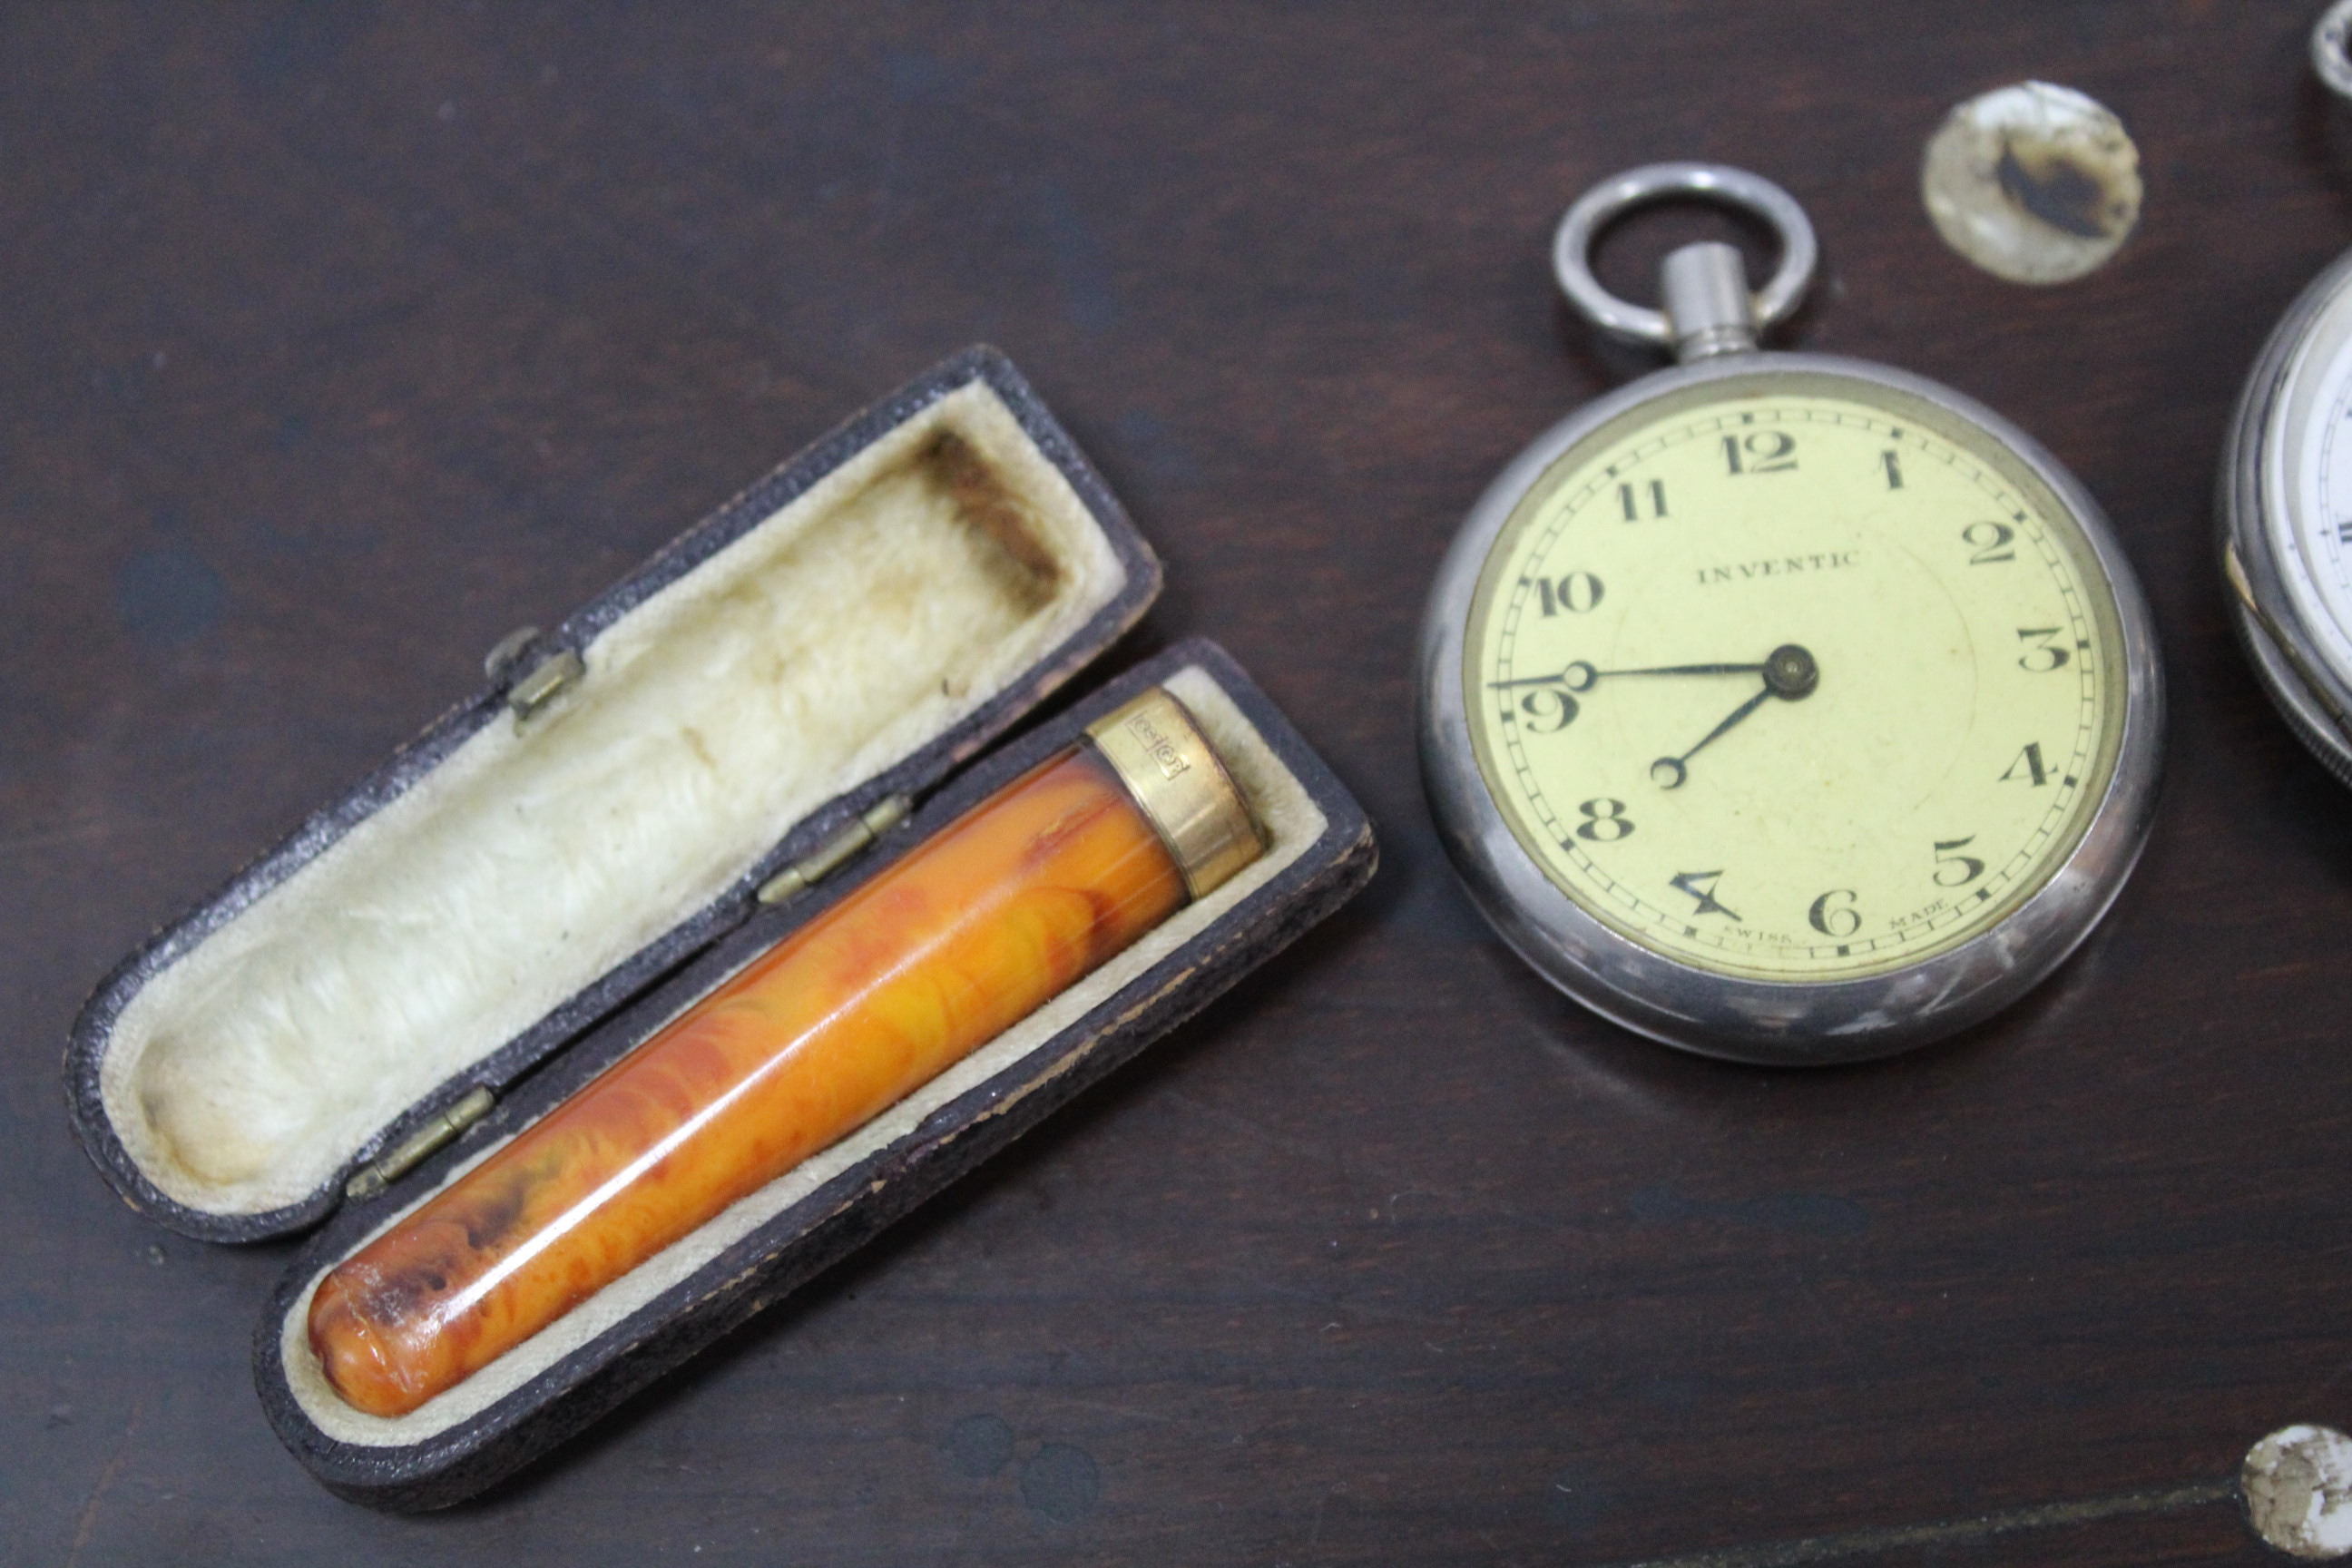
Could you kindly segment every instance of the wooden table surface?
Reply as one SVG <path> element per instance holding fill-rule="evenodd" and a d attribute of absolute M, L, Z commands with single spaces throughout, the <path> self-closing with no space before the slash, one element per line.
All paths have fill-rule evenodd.
<path fill-rule="evenodd" d="M 1872 1563 L 2255 1563 L 2265 1552 L 2221 1493 L 2251 1442 L 2290 1419 L 2352 1424 L 2344 993 L 2352 974 L 2352 803 L 2273 718 L 2226 633 L 2209 500 L 2231 400 L 2273 321 L 2352 234 L 2352 118 L 2306 72 L 2307 0 L 1449 3 L 1417 5 L 460 5 L 15 6 L 0 22 L 0 984 L 7 1031 L 0 1098 L 0 1557 L 12 1563 L 1609 1563 L 1717 1552 L 1720 1565 L 1795 1562 L 1806 1539 Z M 487 1500 L 436 1517 L 384 1518 L 327 1496 L 276 1445 L 249 1386 L 248 1337 L 289 1247 L 217 1248 L 167 1236 L 116 1202 L 68 1134 L 57 1062 L 74 1010 L 116 958 L 477 682 L 481 653 L 514 625 L 552 620 L 852 408 L 973 340 L 1004 347 L 1091 452 L 1168 562 L 1168 593 L 1116 661 L 1195 632 L 1232 648 L 1367 803 L 1385 866 L 1357 903 L 1016 1151 L 824 1282 Z M 2154 601 L 2174 699 L 2166 804 L 2139 873 L 2085 950 L 2028 1002 L 1956 1043 L 1872 1068 L 1806 1074 L 1721 1068 L 1636 1040 L 1552 994 L 1487 934 L 1437 850 L 1413 767 L 1411 648 L 1437 556 L 1486 479 L 1538 430 L 1645 363 L 1594 345 L 1551 289 L 1547 239 L 1564 204 L 1603 174 L 1666 156 L 1739 161 L 1787 184 L 1822 232 L 1826 285 L 1785 342 L 1895 362 L 1982 398 L 2041 437 L 2106 504 Z M 1952 102 L 2025 77 L 2084 89 L 2126 118 L 2145 161 L 2146 216 L 2122 255 L 2085 281 L 2038 292 L 1994 281 L 1942 247 L 1917 200 L 1919 149 Z M 1628 233 L 1611 261 L 1629 289 L 1664 227 Z"/>

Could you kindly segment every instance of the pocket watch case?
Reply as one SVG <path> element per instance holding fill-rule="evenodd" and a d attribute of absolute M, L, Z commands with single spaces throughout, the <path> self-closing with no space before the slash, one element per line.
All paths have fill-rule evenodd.
<path fill-rule="evenodd" d="M 291 1451 L 331 1490 L 380 1508 L 438 1508 L 488 1486 L 858 1246 L 1202 1005 L 1362 886 L 1376 855 L 1362 811 L 1235 665 L 1210 643 L 1180 644 L 992 756 L 971 760 L 1137 621 L 1159 588 L 1159 563 L 1100 479 L 1003 356 L 974 348 L 872 406 L 726 505 L 552 631 L 503 650 L 490 682 L 130 957 L 101 983 L 73 1027 L 65 1060 L 69 1117 L 87 1152 L 127 1202 L 183 1235 L 247 1242 L 320 1227 L 289 1272 L 255 1333 L 256 1376 L 267 1415 Z M 875 1120 L 746 1198 L 451 1390 L 402 1417 L 365 1416 L 329 1389 L 303 1332 L 310 1297 L 323 1273 L 502 1144 L 743 965 L 1147 684 L 1173 691 L 1221 751 L 1269 838 L 1260 861 Z"/>

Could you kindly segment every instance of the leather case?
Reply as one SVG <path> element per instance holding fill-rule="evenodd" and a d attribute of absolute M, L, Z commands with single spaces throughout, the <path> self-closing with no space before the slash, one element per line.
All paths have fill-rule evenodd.
<path fill-rule="evenodd" d="M 332 1490 L 375 1506 L 421 1510 L 457 1501 L 528 1460 L 849 1251 L 1196 1009 L 1362 886 L 1376 855 L 1361 810 L 1244 674 L 1210 643 L 1172 647 L 1010 745 L 988 749 L 1137 621 L 1159 589 L 1159 563 L 1098 477 L 1003 355 L 974 348 L 874 405 L 732 500 L 552 631 L 503 645 L 490 683 L 127 959 L 100 986 L 74 1026 L 66 1058 L 69 1113 L 84 1148 L 127 1201 L 184 1235 L 246 1242 L 320 1227 L 268 1308 L 254 1341 L 257 1387 L 280 1438 Z M 324 1271 L 568 1095 L 733 971 L 1149 681 L 1174 689 L 1219 746 L 1271 838 L 1261 861 L 877 1119 L 745 1200 L 462 1384 L 400 1418 L 364 1416 L 328 1390 L 301 1331 L 310 1292 Z"/>

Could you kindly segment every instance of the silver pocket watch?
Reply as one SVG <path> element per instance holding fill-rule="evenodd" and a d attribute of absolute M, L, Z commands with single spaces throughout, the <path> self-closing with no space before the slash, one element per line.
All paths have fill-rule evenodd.
<path fill-rule="evenodd" d="M 1536 439 L 1477 500 L 1443 563 L 1423 623 L 1418 683 L 1424 783 L 1444 841 L 1481 910 L 1509 944 L 1546 978 L 1595 1011 L 1661 1041 L 1714 1056 L 1784 1065 L 1848 1062 L 1914 1047 L 1985 1016 L 2043 978 L 2088 933 L 2120 889 L 2146 839 L 2156 800 L 2164 704 L 2153 629 L 2135 578 L 2095 501 L 2045 450 L 1987 408 L 1928 380 L 1853 358 L 1759 351 L 1759 335 L 1794 309 L 1812 277 L 1817 247 L 1804 212 L 1777 185 L 1735 168 L 1676 163 L 1607 180 L 1575 204 L 1558 230 L 1554 269 L 1574 308 L 1612 336 L 1671 348 L 1679 362 L 1588 405 Z M 1674 196 L 1727 204 L 1763 218 L 1781 244 L 1776 274 L 1752 294 L 1737 249 L 1712 242 L 1678 248 L 1662 264 L 1662 310 L 1615 300 L 1589 267 L 1594 236 L 1627 207 Z"/>
<path fill-rule="evenodd" d="M 2352 251 L 2347 251 L 2310 283 L 2274 329 L 2243 390 L 2223 455 L 2218 498 L 2221 558 L 2237 629 L 2265 689 L 2300 739 L 2340 781 L 2352 784 Z M 2352 60 L 2345 50 L 2352 25 L 2352 0 L 2340 0 L 2325 14 L 2312 35 L 2312 58 L 2320 79 L 2337 95 L 2352 100 Z"/>

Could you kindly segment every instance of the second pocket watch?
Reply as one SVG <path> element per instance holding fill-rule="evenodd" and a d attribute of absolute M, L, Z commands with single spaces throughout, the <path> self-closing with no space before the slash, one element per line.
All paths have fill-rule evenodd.
<path fill-rule="evenodd" d="M 2311 283 L 2275 328 L 2242 393 L 2222 459 L 2219 500 L 2221 556 L 2237 630 L 2267 693 L 2302 742 L 2341 781 L 2352 784 L 2352 252 L 2347 252 Z M 2340 0 L 2324 15 L 2312 37 L 2312 58 L 2324 82 L 2338 95 L 2352 99 L 2352 59 L 2346 56 L 2347 35 L 2352 31 L 2352 0 Z"/>
<path fill-rule="evenodd" d="M 1769 181 L 1723 166 L 1662 163 L 1607 180 L 1571 207 L 1557 236 L 1555 270 L 1575 307 L 1612 336 L 1672 347 L 1680 363 L 1591 404 L 1537 439 L 1477 501 L 1444 563 L 1424 622 L 1419 678 L 1423 776 L 1443 837 L 1482 911 L 1524 959 L 1582 1004 L 1655 1039 L 1714 1056 L 1787 1065 L 1853 1061 L 1910 1048 L 1982 1018 L 2042 979 L 2088 933 L 2120 889 L 2146 839 L 2156 799 L 2164 702 L 2153 630 L 2132 572 L 2093 498 L 2046 451 L 1985 407 L 1927 380 L 1853 358 L 1759 352 L 1759 332 L 1790 312 L 1811 279 L 1817 247 L 1801 208 Z M 1779 233 L 1777 274 L 1752 296 L 1736 249 L 1707 243 L 1677 249 L 1662 265 L 1663 310 L 1640 310 L 1606 293 L 1589 268 L 1594 235 L 1628 206 L 1679 195 L 1745 207 Z"/>

